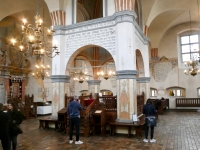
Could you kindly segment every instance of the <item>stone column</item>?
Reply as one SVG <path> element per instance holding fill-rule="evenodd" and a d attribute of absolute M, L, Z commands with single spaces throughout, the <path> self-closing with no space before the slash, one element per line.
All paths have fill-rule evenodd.
<path fill-rule="evenodd" d="M 143 91 L 144 93 L 144 103 L 146 103 L 146 101 L 150 96 L 150 77 L 140 77 L 136 79 L 138 84 L 138 94 L 141 95 L 142 93 Z"/>
<path fill-rule="evenodd" d="M 101 80 L 89 80 L 87 81 L 88 85 L 88 90 L 90 95 L 91 92 L 94 97 L 95 93 L 99 93 L 100 91 L 100 86 Z"/>
<path fill-rule="evenodd" d="M 65 94 L 69 95 L 69 90 L 70 76 L 66 75 L 52 75 L 51 77 L 53 84 L 53 88 L 52 105 L 52 116 L 57 117 L 57 112 L 65 107 L 64 101 L 65 97 Z"/>
<path fill-rule="evenodd" d="M 137 114 L 137 84 L 136 77 L 138 73 L 138 71 L 136 70 L 122 70 L 116 72 L 117 78 L 117 120 L 115 121 L 120 122 L 124 122 L 126 123 L 133 122 L 132 119 L 132 114 Z"/>

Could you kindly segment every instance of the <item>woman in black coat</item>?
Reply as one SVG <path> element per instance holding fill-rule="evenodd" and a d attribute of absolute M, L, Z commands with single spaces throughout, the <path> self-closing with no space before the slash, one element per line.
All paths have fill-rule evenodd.
<path fill-rule="evenodd" d="M 17 142 L 17 138 L 18 134 L 20 134 L 19 128 L 18 128 L 19 126 L 22 122 L 24 118 L 23 114 L 19 111 L 16 108 L 15 104 L 12 102 L 8 102 L 8 112 L 10 116 L 11 120 L 10 118 L 9 125 L 9 130 L 10 142 L 10 146 L 12 142 L 12 150 L 16 150 Z"/>

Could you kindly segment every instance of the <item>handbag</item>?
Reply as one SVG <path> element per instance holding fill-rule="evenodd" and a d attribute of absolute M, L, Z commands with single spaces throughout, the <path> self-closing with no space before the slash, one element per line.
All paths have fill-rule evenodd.
<path fill-rule="evenodd" d="M 19 125 L 16 125 L 16 126 L 18 129 L 18 133 L 21 134 L 23 133 L 23 131 Z"/>

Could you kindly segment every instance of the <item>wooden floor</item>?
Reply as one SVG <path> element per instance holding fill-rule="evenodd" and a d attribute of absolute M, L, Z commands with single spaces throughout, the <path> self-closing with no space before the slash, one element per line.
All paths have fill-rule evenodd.
<path fill-rule="evenodd" d="M 35 119 L 24 120 L 21 126 L 24 132 L 23 134 L 19 135 L 18 139 L 19 145 L 17 150 L 66 150 L 73 149 L 71 150 L 77 149 L 81 150 L 85 149 L 90 150 L 200 150 L 200 113 L 196 111 L 185 112 L 181 111 L 165 111 L 163 115 L 160 115 L 157 125 L 155 129 L 155 135 L 156 143 L 144 143 L 143 138 L 131 136 L 133 137 L 129 138 L 128 139 L 127 135 L 121 135 L 111 136 L 107 133 L 104 137 L 99 135 L 86 137 L 81 136 L 80 138 L 84 143 L 81 145 L 69 144 L 68 135 L 60 132 L 54 131 L 54 129 L 43 130 L 38 128 L 39 126 L 39 120 Z"/>

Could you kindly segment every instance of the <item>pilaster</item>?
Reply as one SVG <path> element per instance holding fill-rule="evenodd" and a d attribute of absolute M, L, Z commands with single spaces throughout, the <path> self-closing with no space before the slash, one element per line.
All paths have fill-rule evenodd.
<path fill-rule="evenodd" d="M 138 73 L 138 71 L 136 70 L 122 70 L 116 72 L 117 78 L 117 116 L 117 122 L 132 122 L 132 114 L 137 114 L 137 86 L 136 77 Z"/>
<path fill-rule="evenodd" d="M 51 77 L 53 84 L 53 88 L 52 105 L 52 116 L 56 116 L 58 115 L 57 112 L 65 107 L 65 94 L 69 95 L 69 84 L 70 76 L 64 75 L 52 75 Z"/>

